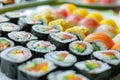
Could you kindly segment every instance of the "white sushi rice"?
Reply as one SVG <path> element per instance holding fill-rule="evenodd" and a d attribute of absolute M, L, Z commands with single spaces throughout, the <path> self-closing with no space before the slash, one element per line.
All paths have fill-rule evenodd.
<path fill-rule="evenodd" d="M 120 64 L 120 53 L 118 51 L 112 50 L 105 50 L 103 51 L 97 51 L 93 53 L 93 56 L 105 62 L 113 65 L 117 65 Z M 104 52 L 111 52 L 115 55 L 117 59 L 110 59 L 102 54 Z"/>
<path fill-rule="evenodd" d="M 52 52 L 52 51 L 56 50 L 56 49 L 55 45 L 54 45 L 48 41 L 38 40 L 35 40 L 28 42 L 27 45 L 28 48 L 34 51 L 44 53 Z M 50 44 L 49 45 L 47 48 L 43 49 L 41 46 L 43 46 L 44 47 L 46 42 L 46 44 Z M 38 46 L 37 45 L 40 45 L 40 47 L 38 48 L 34 48 Z"/>
<path fill-rule="evenodd" d="M 19 11 L 15 11 L 17 12 L 9 12 L 5 13 L 5 15 L 11 18 L 16 18 L 23 17 L 24 16 L 23 12 Z"/>
<path fill-rule="evenodd" d="M 116 44 L 120 42 L 120 33 L 116 35 L 113 39 L 114 43 L 116 43 Z"/>
<path fill-rule="evenodd" d="M 37 37 L 28 32 L 22 31 L 18 31 L 14 32 L 8 33 L 9 38 L 10 38 L 15 41 L 20 42 L 24 42 L 32 40 L 34 40 L 39 39 Z M 23 34 L 24 36 L 25 34 L 28 35 L 27 38 L 24 38 Z"/>
<path fill-rule="evenodd" d="M 7 41 L 10 45 L 10 47 L 14 46 L 15 45 L 14 42 L 4 37 L 0 37 L 0 40 L 3 39 Z M 4 50 L 0 48 L 0 51 Z M 6 49 L 6 47 L 3 48 Z"/>
<path fill-rule="evenodd" d="M 84 76 L 80 74 L 76 74 L 75 71 L 71 70 L 67 70 L 69 71 L 65 71 L 57 75 L 58 76 L 54 75 L 56 76 L 56 80 L 63 80 L 63 79 L 65 76 L 73 74 L 78 77 L 82 78 L 82 80 L 90 80 Z"/>
<path fill-rule="evenodd" d="M 91 44 L 87 42 L 81 41 L 76 41 L 72 42 L 69 46 L 69 49 L 74 53 L 77 55 L 81 55 L 82 56 L 91 54 L 93 52 L 93 48 Z M 78 43 L 85 44 L 86 46 L 85 52 L 84 50 L 82 53 L 77 51 L 77 50 L 74 49 L 74 44 L 75 44 Z"/>
<path fill-rule="evenodd" d="M 3 31 L 9 31 L 7 32 L 14 31 L 18 31 L 22 28 L 21 27 L 17 25 L 12 23 L 7 22 L 5 23 L 1 23 L 0 26 L 0 30 Z"/>
<path fill-rule="evenodd" d="M 45 58 L 51 61 L 60 66 L 64 67 L 68 67 L 74 64 L 77 60 L 75 56 L 66 51 L 53 51 L 55 52 L 47 53 L 45 56 Z M 57 60 L 58 57 L 57 56 L 58 54 L 62 54 L 60 53 L 65 53 L 69 55 L 65 58 L 64 62 L 63 60 L 62 62 Z"/>
<path fill-rule="evenodd" d="M 82 71 L 85 71 L 89 73 L 97 73 L 95 74 L 101 73 L 110 69 L 112 68 L 106 63 L 100 62 L 102 61 L 92 60 L 87 60 L 85 61 L 77 62 L 75 65 L 76 68 Z M 90 70 L 86 67 L 85 63 L 88 61 L 91 61 L 99 63 L 101 66 L 92 70 Z"/>
<path fill-rule="evenodd" d="M 0 23 L 3 22 L 9 21 L 9 19 L 3 16 L 0 16 Z"/>
<path fill-rule="evenodd" d="M 52 38 L 59 42 L 64 43 L 68 43 L 72 41 L 77 40 L 77 37 L 74 35 L 70 33 L 66 32 L 58 32 L 56 33 L 51 33 L 50 36 Z M 67 34 L 72 36 L 74 38 L 67 40 L 62 40 L 57 36 L 62 35 L 64 34 Z"/>
<path fill-rule="evenodd" d="M 56 67 L 53 63 L 46 59 L 40 58 L 36 58 L 31 61 L 28 61 L 28 62 L 19 66 L 18 69 L 23 72 L 29 75 L 37 77 L 40 77 L 55 69 L 56 69 Z M 38 62 L 36 63 L 44 62 L 48 62 L 48 68 L 47 72 L 39 71 L 35 72 L 37 71 L 30 71 L 26 70 L 26 67 L 24 67 L 28 64 L 29 64 L 33 62 Z"/>
<path fill-rule="evenodd" d="M 13 46 L 15 47 L 11 47 L 1 52 L 1 53 L 0 57 L 8 61 L 16 63 L 20 63 L 27 60 L 28 59 L 32 57 L 32 54 L 29 49 L 26 48 L 21 46 Z M 16 50 L 23 50 L 24 52 L 24 54 L 17 54 L 15 55 L 11 52 Z"/>
<path fill-rule="evenodd" d="M 32 28 L 33 30 L 39 33 L 48 34 L 58 32 L 59 30 L 52 27 L 53 29 L 48 31 L 44 31 L 43 33 L 42 28 L 47 28 L 48 27 L 49 29 L 49 26 L 41 25 L 34 25 Z"/>

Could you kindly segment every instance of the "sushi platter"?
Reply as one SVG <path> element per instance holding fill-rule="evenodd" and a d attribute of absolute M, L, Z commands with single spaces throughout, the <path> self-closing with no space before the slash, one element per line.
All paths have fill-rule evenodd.
<path fill-rule="evenodd" d="M 65 2 L 69 2 L 72 3 L 83 6 L 92 7 L 100 7 L 111 8 L 120 7 L 120 0 L 73 0 L 75 1 L 69 0 L 65 0 Z"/>
<path fill-rule="evenodd" d="M 120 80 L 120 26 L 120 18 L 100 11 L 84 8 L 78 7 L 73 4 L 64 3 L 57 5 L 49 4 L 35 5 L 29 8 L 21 9 L 21 8 L 14 11 L 6 11 L 6 9 L 2 9 L 4 10 L 0 16 L 0 80 Z M 23 5 L 19 6 L 23 8 Z M 11 9 L 16 10 L 12 8 L 12 6 Z"/>

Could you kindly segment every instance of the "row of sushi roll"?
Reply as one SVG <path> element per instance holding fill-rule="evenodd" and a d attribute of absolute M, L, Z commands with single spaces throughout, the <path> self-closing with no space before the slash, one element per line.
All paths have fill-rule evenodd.
<path fill-rule="evenodd" d="M 0 30 L 1 34 L 0 41 L 0 45 L 1 71 L 7 76 L 13 79 L 24 80 L 109 80 L 111 76 L 113 77 L 120 73 L 120 42 L 119 44 L 120 38 L 119 29 L 117 25 L 114 20 L 110 19 L 104 19 L 102 15 L 98 12 L 88 13 L 90 12 L 86 9 L 77 9 L 76 5 L 70 4 L 64 4 L 59 7 L 60 8 L 55 9 L 50 6 L 47 5 L 38 7 L 34 10 L 29 10 L 14 12 L 8 12 L 3 15 L 0 16 Z"/>

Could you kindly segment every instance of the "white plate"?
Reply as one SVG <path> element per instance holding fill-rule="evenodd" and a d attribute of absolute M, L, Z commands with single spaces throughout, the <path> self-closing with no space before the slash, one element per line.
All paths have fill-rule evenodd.
<path fill-rule="evenodd" d="M 75 3 L 76 4 L 84 6 L 97 7 L 120 7 L 120 0 L 116 0 L 116 2 L 112 4 L 108 5 L 103 5 L 99 3 L 101 2 L 90 4 L 86 4 L 82 2 L 84 1 L 80 0 L 64 0 L 67 2 Z"/>

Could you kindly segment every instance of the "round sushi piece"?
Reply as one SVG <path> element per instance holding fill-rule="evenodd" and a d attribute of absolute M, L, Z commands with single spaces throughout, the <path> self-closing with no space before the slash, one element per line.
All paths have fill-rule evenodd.
<path fill-rule="evenodd" d="M 46 53 L 52 52 L 52 51 L 56 50 L 56 47 L 48 41 L 38 40 L 34 40 L 32 41 L 31 41 L 27 43 L 27 47 L 33 52 L 33 57 L 38 57 L 42 56 Z"/>
<path fill-rule="evenodd" d="M 9 20 L 7 17 L 3 16 L 0 15 L 0 23 L 6 22 L 10 21 Z"/>
<path fill-rule="evenodd" d="M 48 38 L 49 41 L 54 44 L 57 48 L 58 49 L 63 49 L 67 50 L 68 48 L 69 43 L 73 41 L 77 40 L 77 37 L 74 35 L 70 33 L 66 32 L 58 32 L 56 33 L 51 33 Z"/>
<path fill-rule="evenodd" d="M 31 32 L 40 39 L 45 40 L 47 40 L 50 33 L 53 33 L 61 31 L 60 30 L 54 27 L 52 27 L 44 25 L 35 25 L 32 27 L 32 31 Z"/>
<path fill-rule="evenodd" d="M 36 58 L 23 64 L 18 67 L 18 80 L 47 80 L 46 77 L 47 74 L 52 71 L 56 69 L 56 67 L 53 63 L 48 60 L 41 58 Z"/>
<path fill-rule="evenodd" d="M 7 76 L 13 79 L 17 79 L 17 69 L 18 65 L 28 60 L 32 57 L 32 54 L 29 49 L 26 48 L 21 46 L 14 46 L 16 47 L 11 47 L 1 52 L 1 69 L 2 73 L 3 73 Z M 12 75 L 11 73 L 12 71 Z"/>
<path fill-rule="evenodd" d="M 107 63 L 110 65 L 111 65 L 112 69 L 112 73 L 111 76 L 116 76 L 117 75 L 120 68 L 120 53 L 118 51 L 112 50 L 105 50 L 103 51 L 97 51 L 93 53 L 93 58 L 98 59 Z"/>
<path fill-rule="evenodd" d="M 77 70 L 78 71 L 80 71 L 78 72 L 86 76 L 91 80 L 109 80 L 111 72 L 111 67 L 106 63 L 100 62 L 102 61 L 94 60 L 88 60 L 84 61 L 78 62 L 75 64 L 75 66 Z"/>
<path fill-rule="evenodd" d="M 4 23 L 0 23 L 0 26 L 1 36 L 7 36 L 8 33 L 13 31 L 17 31 L 21 30 L 21 27 L 13 23 L 6 22 Z"/>
<path fill-rule="evenodd" d="M 90 80 L 88 78 L 80 74 L 78 74 L 74 71 L 72 70 L 68 70 L 66 71 L 57 71 L 52 73 L 48 75 L 48 80 Z"/>
<path fill-rule="evenodd" d="M 90 56 L 93 51 L 93 47 L 90 43 L 82 41 L 75 41 L 71 43 L 70 42 L 69 48 L 69 50 L 72 54 L 76 55 L 77 59 L 79 60 L 83 60 L 90 59 Z"/>
<path fill-rule="evenodd" d="M 70 26 L 70 23 L 69 23 L 64 19 L 59 19 L 49 22 L 48 26 L 55 27 L 59 29 L 60 31 L 64 31 L 72 26 Z"/>
<path fill-rule="evenodd" d="M 0 37 L 0 51 L 2 51 L 10 47 L 14 46 L 14 42 L 4 37 Z"/>
<path fill-rule="evenodd" d="M 83 40 L 92 44 L 94 52 L 95 51 L 104 50 L 111 49 L 114 44 L 113 40 L 107 35 L 103 33 L 93 33 L 89 35 Z"/>
<path fill-rule="evenodd" d="M 26 17 L 24 18 L 20 18 L 18 22 L 18 23 L 22 28 L 22 30 L 26 31 L 31 32 L 31 29 L 33 25 L 38 24 L 42 24 L 42 21 L 32 18 L 28 18 Z"/>
<path fill-rule="evenodd" d="M 17 44 L 25 45 L 28 41 L 39 39 L 37 37 L 28 32 L 22 31 L 17 31 L 15 32 L 8 33 L 8 37 L 12 40 Z"/>
<path fill-rule="evenodd" d="M 60 67 L 58 67 L 58 69 L 67 70 L 65 69 L 69 69 L 73 68 L 71 67 L 77 60 L 77 58 L 73 55 L 71 54 L 67 51 L 56 51 L 48 53 L 45 55 L 45 58 L 51 61 Z"/>
<path fill-rule="evenodd" d="M 9 18 L 11 20 L 9 22 L 17 24 L 19 19 L 19 18 L 24 16 L 23 12 L 19 11 L 15 11 L 17 12 L 9 12 L 5 13 L 5 16 Z"/>

